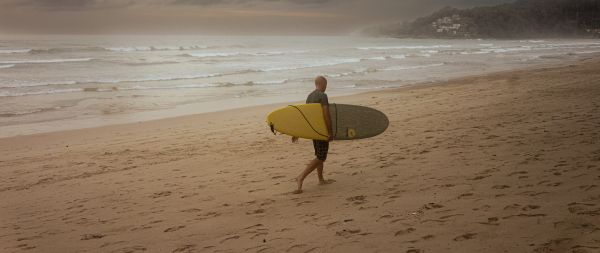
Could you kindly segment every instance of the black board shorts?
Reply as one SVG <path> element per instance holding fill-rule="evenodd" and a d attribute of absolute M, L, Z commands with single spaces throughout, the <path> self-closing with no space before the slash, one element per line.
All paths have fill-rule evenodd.
<path fill-rule="evenodd" d="M 327 141 L 313 140 L 313 144 L 315 152 L 315 156 L 318 157 L 316 158 L 322 161 L 325 161 L 327 157 L 329 145 L 329 142 Z"/>

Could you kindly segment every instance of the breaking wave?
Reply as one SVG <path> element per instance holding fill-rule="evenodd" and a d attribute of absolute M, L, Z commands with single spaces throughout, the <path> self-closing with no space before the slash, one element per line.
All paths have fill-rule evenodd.
<path fill-rule="evenodd" d="M 31 51 L 33 49 L 0 49 L 0 54 L 10 54 L 23 53 L 27 53 Z"/>
<path fill-rule="evenodd" d="M 93 58 L 71 58 L 69 59 L 49 59 L 41 60 L 43 59 L 35 60 L 18 60 L 0 61 L 0 64 L 28 64 L 49 63 L 57 63 L 78 62 L 85 62 L 93 60 Z"/>
<path fill-rule="evenodd" d="M 15 64 L 9 64 L 7 65 L 0 65 L 0 69 L 2 69 L 11 68 L 15 66 Z"/>
<path fill-rule="evenodd" d="M 453 46 L 449 45 L 436 45 L 426 46 L 420 45 L 418 46 L 382 46 L 362 47 L 358 47 L 355 49 L 364 50 L 385 50 L 404 49 L 428 49 L 445 48 L 449 48 Z"/>

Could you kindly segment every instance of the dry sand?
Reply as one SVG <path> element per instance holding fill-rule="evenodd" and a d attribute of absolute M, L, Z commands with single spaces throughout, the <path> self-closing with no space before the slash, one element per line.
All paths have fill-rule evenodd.
<path fill-rule="evenodd" d="M 385 112 L 390 118 L 390 128 L 382 135 L 367 140 L 333 142 L 325 169 L 326 178 L 337 180 L 332 185 L 318 186 L 316 174 L 307 178 L 303 195 L 287 194 L 295 188 L 293 180 L 312 157 L 312 145 L 307 139 L 293 145 L 287 136 L 272 136 L 263 119 L 266 114 L 281 105 L 271 105 L 140 123 L 0 139 L 0 252 L 391 252 L 600 252 L 600 59 L 589 59 L 573 65 L 470 77 L 430 85 L 330 99 L 334 102 L 371 106 Z"/>

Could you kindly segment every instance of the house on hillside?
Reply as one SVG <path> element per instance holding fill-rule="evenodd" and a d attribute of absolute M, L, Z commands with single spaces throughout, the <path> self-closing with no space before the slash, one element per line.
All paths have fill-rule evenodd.
<path fill-rule="evenodd" d="M 587 33 L 598 36 L 600 36 L 600 29 L 586 29 Z"/>
<path fill-rule="evenodd" d="M 451 37 L 456 37 L 469 38 L 470 34 L 467 31 L 467 24 L 464 19 L 462 19 L 460 15 L 456 14 L 451 15 L 453 16 L 446 16 L 438 19 L 431 24 L 433 30 L 437 35 Z"/>

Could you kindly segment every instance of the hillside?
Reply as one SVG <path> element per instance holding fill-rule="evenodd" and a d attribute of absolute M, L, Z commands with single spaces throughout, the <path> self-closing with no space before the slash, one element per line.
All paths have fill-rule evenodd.
<path fill-rule="evenodd" d="M 564 37 L 600 37 L 600 0 L 520 0 L 513 3 L 505 4 L 489 7 L 478 7 L 467 9 L 459 9 L 448 7 L 442 9 L 430 15 L 403 24 L 389 25 L 371 28 L 365 31 L 367 34 L 400 37 L 435 38 L 489 38 L 504 39 L 527 38 Z"/>

